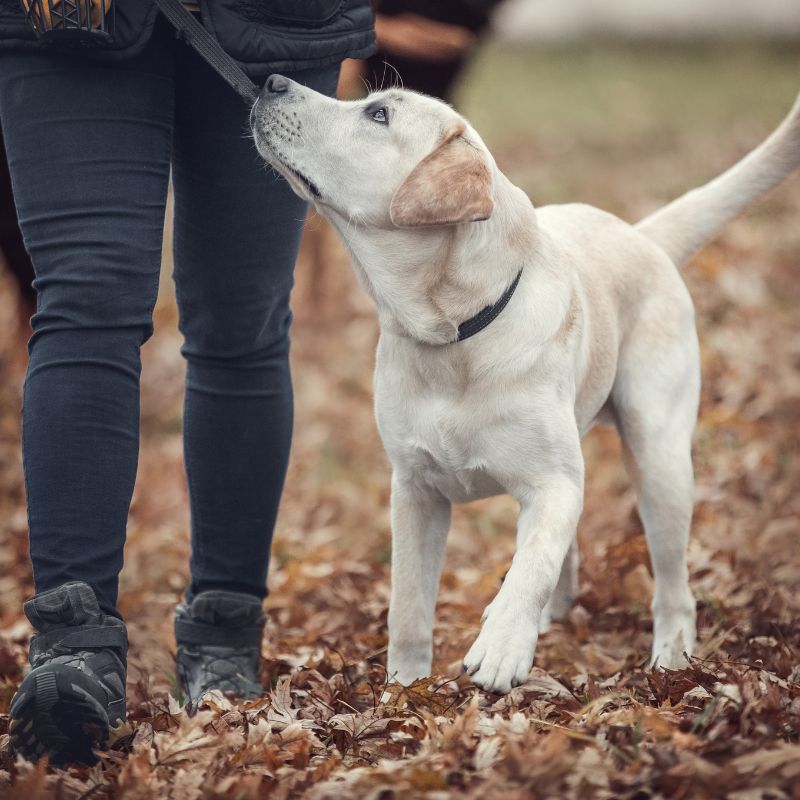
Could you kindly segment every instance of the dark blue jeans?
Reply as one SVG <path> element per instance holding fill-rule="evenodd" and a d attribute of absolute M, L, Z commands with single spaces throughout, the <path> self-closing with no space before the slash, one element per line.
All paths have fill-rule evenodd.
<path fill-rule="evenodd" d="M 157 293 L 167 186 L 172 166 L 175 204 L 174 237 L 175 283 L 188 369 L 184 413 L 184 446 L 192 515 L 191 595 L 212 588 L 264 595 L 271 539 L 286 470 L 291 438 L 293 400 L 288 360 L 293 270 L 306 206 L 261 162 L 248 135 L 248 109 L 238 96 L 162 23 L 145 52 L 132 60 L 111 65 L 60 54 L 10 53 L 0 54 L 0 114 L 21 228 L 35 268 L 38 299 L 24 393 L 23 453 L 30 526 L 30 550 L 37 592 L 73 579 L 92 585 L 105 612 L 114 614 L 127 520 L 138 460 L 140 348 L 152 334 L 152 311 Z M 293 74 L 292 78 L 331 95 L 335 90 L 338 66 Z"/>

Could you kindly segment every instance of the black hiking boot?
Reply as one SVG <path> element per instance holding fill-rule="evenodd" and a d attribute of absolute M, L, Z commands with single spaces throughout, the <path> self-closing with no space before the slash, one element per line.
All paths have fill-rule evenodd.
<path fill-rule="evenodd" d="M 176 607 L 175 626 L 177 676 L 190 708 L 195 708 L 206 693 L 215 689 L 232 698 L 245 699 L 260 696 L 264 691 L 259 679 L 259 670 L 264 617 L 260 598 L 249 594 L 219 590 L 212 590 L 198 594 L 189 605 L 182 603 Z"/>
<path fill-rule="evenodd" d="M 14 750 L 31 761 L 47 755 L 54 764 L 73 762 L 92 764 L 98 761 L 93 751 L 107 747 L 110 731 L 125 723 L 125 699 L 127 634 L 124 622 L 101 612 L 93 590 L 85 582 L 68 582 L 56 588 L 39 594 L 24 604 L 24 612 L 38 633 L 31 638 L 29 654 L 32 671 L 25 677 L 11 703 L 9 729 L 10 742 Z"/>

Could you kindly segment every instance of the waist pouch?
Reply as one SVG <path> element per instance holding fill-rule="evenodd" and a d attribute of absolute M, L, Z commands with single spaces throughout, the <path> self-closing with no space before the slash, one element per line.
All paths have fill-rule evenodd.
<path fill-rule="evenodd" d="M 40 40 L 64 46 L 88 47 L 97 46 L 103 47 L 113 44 L 114 23 L 112 0 L 19 0 L 28 22 Z"/>
<path fill-rule="evenodd" d="M 368 0 L 198 0 L 202 24 L 250 78 L 261 79 L 271 73 L 319 68 L 338 63 L 346 57 L 365 58 L 375 51 L 373 16 Z M 101 60 L 125 59 L 141 51 L 151 35 L 158 10 L 154 0 L 0 0 L 0 49 L 78 49 Z"/>

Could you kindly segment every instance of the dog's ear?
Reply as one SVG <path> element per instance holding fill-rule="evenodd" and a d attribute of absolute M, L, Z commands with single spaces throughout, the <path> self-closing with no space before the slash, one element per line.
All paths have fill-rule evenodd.
<path fill-rule="evenodd" d="M 463 127 L 458 127 L 447 134 L 435 150 L 418 163 L 395 193 L 390 206 L 390 217 L 393 224 L 402 228 L 453 224 L 488 219 L 492 212 L 491 176 L 484 155 L 462 136 Z"/>

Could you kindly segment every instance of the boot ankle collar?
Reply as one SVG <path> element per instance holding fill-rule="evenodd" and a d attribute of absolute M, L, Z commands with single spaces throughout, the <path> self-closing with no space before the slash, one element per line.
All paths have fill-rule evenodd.
<path fill-rule="evenodd" d="M 259 625 L 235 628 L 208 624 L 192 620 L 177 618 L 175 622 L 175 637 L 178 645 L 185 645 L 189 644 L 232 647 L 256 647 L 260 648 L 263 630 L 263 625 Z"/>
<path fill-rule="evenodd" d="M 67 626 L 44 633 L 34 635 L 30 640 L 29 659 L 31 665 L 37 659 L 57 646 L 61 651 L 110 648 L 116 650 L 124 662 L 127 655 L 128 643 L 127 632 L 123 622 L 116 625 L 89 625 Z"/>

